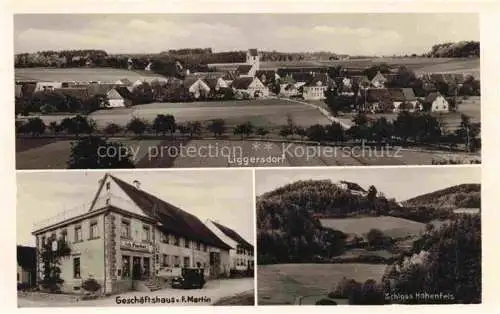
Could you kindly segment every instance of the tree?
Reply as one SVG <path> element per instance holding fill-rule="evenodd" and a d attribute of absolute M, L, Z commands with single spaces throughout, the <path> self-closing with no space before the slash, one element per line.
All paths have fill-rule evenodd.
<path fill-rule="evenodd" d="M 319 124 L 316 124 L 309 127 L 306 132 L 307 132 L 307 137 L 312 141 L 320 142 L 326 139 L 326 132 L 324 126 Z"/>
<path fill-rule="evenodd" d="M 132 157 L 128 148 L 120 143 L 108 142 L 104 138 L 93 136 L 89 136 L 72 143 L 70 157 L 68 161 L 68 169 L 98 169 L 121 168 L 134 168 L 134 165 L 131 159 Z"/>
<path fill-rule="evenodd" d="M 388 122 L 386 118 L 382 117 L 383 118 L 380 118 L 375 122 L 371 128 L 371 131 L 372 135 L 377 142 L 380 143 L 384 141 L 390 140 L 393 133 L 394 132 L 392 123 Z"/>
<path fill-rule="evenodd" d="M 46 126 L 42 119 L 38 118 L 30 118 L 24 127 L 27 133 L 31 133 L 33 136 L 37 136 L 42 134 L 45 132 Z"/>
<path fill-rule="evenodd" d="M 368 190 L 367 197 L 367 199 L 371 208 L 371 210 L 375 210 L 375 204 L 377 197 L 377 190 L 375 186 L 373 185 L 371 185 Z"/>
<path fill-rule="evenodd" d="M 307 132 L 305 128 L 299 126 L 298 125 L 295 129 L 294 133 L 298 135 L 298 137 L 299 135 L 302 141 L 307 135 Z"/>
<path fill-rule="evenodd" d="M 336 142 L 343 141 L 344 139 L 344 131 L 342 127 L 339 123 L 334 122 L 331 124 L 326 126 L 325 130 L 326 134 L 326 139 L 330 141 Z"/>
<path fill-rule="evenodd" d="M 282 126 L 279 132 L 279 135 L 283 137 L 283 138 L 287 138 L 288 136 L 293 135 L 293 129 L 289 127 L 291 126 L 285 125 L 287 126 Z"/>
<path fill-rule="evenodd" d="M 368 233 L 367 234 L 367 240 L 370 247 L 375 248 L 379 247 L 382 245 L 383 245 L 385 237 L 382 231 L 378 229 L 370 229 Z"/>
<path fill-rule="evenodd" d="M 352 121 L 355 125 L 360 126 L 364 126 L 369 122 L 368 117 L 366 114 L 360 112 L 354 117 Z"/>
<path fill-rule="evenodd" d="M 264 137 L 269 134 L 269 130 L 263 127 L 259 127 L 258 129 L 257 127 L 256 133 L 258 136 L 263 137 Z"/>
<path fill-rule="evenodd" d="M 60 131 L 60 127 L 58 123 L 55 121 L 53 121 L 49 123 L 48 129 L 55 135 Z"/>
<path fill-rule="evenodd" d="M 465 142 L 466 151 L 473 151 L 478 145 L 477 141 L 477 137 L 480 133 L 480 123 L 472 123 L 469 116 L 462 114 L 461 116 L 461 120 L 459 128 L 455 132 L 460 139 Z"/>
<path fill-rule="evenodd" d="M 104 133 L 108 135 L 113 136 L 118 133 L 123 131 L 123 128 L 119 125 L 114 123 L 111 123 L 107 124 L 103 131 L 104 131 Z"/>
<path fill-rule="evenodd" d="M 213 119 L 208 126 L 208 130 L 213 133 L 215 137 L 221 136 L 224 132 L 225 134 L 226 128 L 225 121 L 222 119 Z"/>
<path fill-rule="evenodd" d="M 70 118 L 66 118 L 62 120 L 60 125 L 61 129 L 65 130 L 70 134 L 74 134 L 78 138 L 80 134 L 84 133 L 91 134 L 96 130 L 96 126 L 94 121 L 80 115 Z"/>
<path fill-rule="evenodd" d="M 41 284 L 43 288 L 48 290 L 51 292 L 56 292 L 60 291 L 59 285 L 65 281 L 60 278 L 61 270 L 59 266 L 62 258 L 69 256 L 71 254 L 71 250 L 67 243 L 62 239 L 58 239 L 54 236 L 52 236 L 40 244 L 40 249 L 37 251 L 40 258 L 42 275 Z"/>
<path fill-rule="evenodd" d="M 170 132 L 172 136 L 176 129 L 175 119 L 173 115 L 166 115 L 160 114 L 158 115 L 157 115 L 153 122 L 153 130 L 154 130 L 156 134 L 160 133 L 164 136 L 166 132 Z"/>
<path fill-rule="evenodd" d="M 137 117 L 133 117 L 128 123 L 125 130 L 133 132 L 136 135 L 140 135 L 144 134 L 147 128 L 147 126 L 146 122 Z"/>
<path fill-rule="evenodd" d="M 195 121 L 193 122 L 188 122 L 187 126 L 189 130 L 190 136 L 192 137 L 195 135 L 199 136 L 200 134 L 201 136 L 202 127 L 201 123 L 199 121 Z"/>
<path fill-rule="evenodd" d="M 188 125 L 182 124 L 178 125 L 177 124 L 177 128 L 181 134 L 181 135 L 185 136 L 183 135 L 190 133 L 190 129 Z"/>

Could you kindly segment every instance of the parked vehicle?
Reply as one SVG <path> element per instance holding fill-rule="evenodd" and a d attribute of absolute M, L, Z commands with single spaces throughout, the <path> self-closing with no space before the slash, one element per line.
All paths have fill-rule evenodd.
<path fill-rule="evenodd" d="M 183 289 L 191 289 L 195 288 L 202 289 L 205 283 L 204 273 L 204 269 L 200 268 L 182 268 L 181 272 L 181 276 L 175 277 L 172 281 L 172 288 Z"/>

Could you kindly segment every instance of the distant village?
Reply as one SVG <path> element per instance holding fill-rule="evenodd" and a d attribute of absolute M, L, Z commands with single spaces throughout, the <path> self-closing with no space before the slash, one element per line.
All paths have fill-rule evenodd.
<path fill-rule="evenodd" d="M 261 64 L 262 54 L 256 49 L 249 49 L 246 53 L 246 62 L 240 63 L 208 64 L 206 71 L 190 71 L 179 61 L 172 61 L 170 74 L 156 75 L 154 63 L 149 61 L 139 73 L 144 73 L 135 81 L 125 78 L 113 81 L 98 80 L 92 81 L 51 81 L 16 78 L 15 92 L 17 108 L 16 112 L 56 112 L 60 111 L 87 112 L 108 108 L 128 107 L 133 105 L 155 102 L 183 102 L 201 100 L 236 100 L 275 97 L 297 98 L 307 101 L 325 101 L 329 90 L 348 101 L 351 110 L 369 112 L 427 111 L 446 112 L 455 108 L 456 97 L 460 95 L 479 95 L 479 80 L 470 75 L 462 74 L 434 73 L 424 74 L 418 77 L 412 72 L 403 67 L 391 67 L 384 64 L 365 68 L 321 66 L 287 66 L 271 68 L 264 68 Z M 96 65 L 90 57 L 73 57 L 72 61 L 82 67 L 95 67 Z M 135 72 L 138 66 L 133 58 L 127 58 L 127 69 Z M 54 57 L 48 64 L 60 66 L 67 60 Z M 36 55 L 16 55 L 16 64 L 22 63 L 21 59 L 29 56 L 36 61 Z"/>

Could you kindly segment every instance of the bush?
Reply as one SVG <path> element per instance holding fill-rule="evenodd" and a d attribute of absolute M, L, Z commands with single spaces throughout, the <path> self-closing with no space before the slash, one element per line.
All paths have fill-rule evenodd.
<path fill-rule="evenodd" d="M 101 289 L 101 285 L 94 279 L 93 278 L 89 278 L 83 282 L 82 287 L 85 291 L 88 291 L 94 293 L 100 290 Z"/>
<path fill-rule="evenodd" d="M 49 104 L 45 104 L 40 107 L 40 109 L 41 113 L 46 114 L 53 113 L 57 111 L 57 108 L 54 106 Z"/>

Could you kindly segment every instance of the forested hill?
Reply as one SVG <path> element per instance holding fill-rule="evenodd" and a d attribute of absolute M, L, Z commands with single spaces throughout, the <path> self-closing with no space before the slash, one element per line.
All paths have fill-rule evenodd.
<path fill-rule="evenodd" d="M 481 196 L 480 192 L 481 188 L 480 184 L 461 184 L 418 196 L 407 200 L 402 203 L 406 206 L 423 207 L 448 208 L 480 208 L 481 200 Z"/>
<path fill-rule="evenodd" d="M 312 213 L 326 215 L 333 217 L 343 217 L 361 214 L 383 214 L 399 207 L 394 199 L 388 199 L 377 191 L 376 187 L 371 186 L 365 194 L 357 194 L 348 189 L 344 189 L 337 184 L 329 180 L 301 180 L 275 189 L 260 196 L 258 200 L 278 200 L 282 203 L 288 206 L 295 206 L 305 211 Z M 353 184 L 350 185 L 358 186 Z"/>
<path fill-rule="evenodd" d="M 442 57 L 447 58 L 474 57 L 480 57 L 480 43 L 477 41 L 461 41 L 456 43 L 451 42 L 438 44 L 433 46 L 431 50 L 427 55 L 429 57 L 433 57 L 438 58 Z"/>

